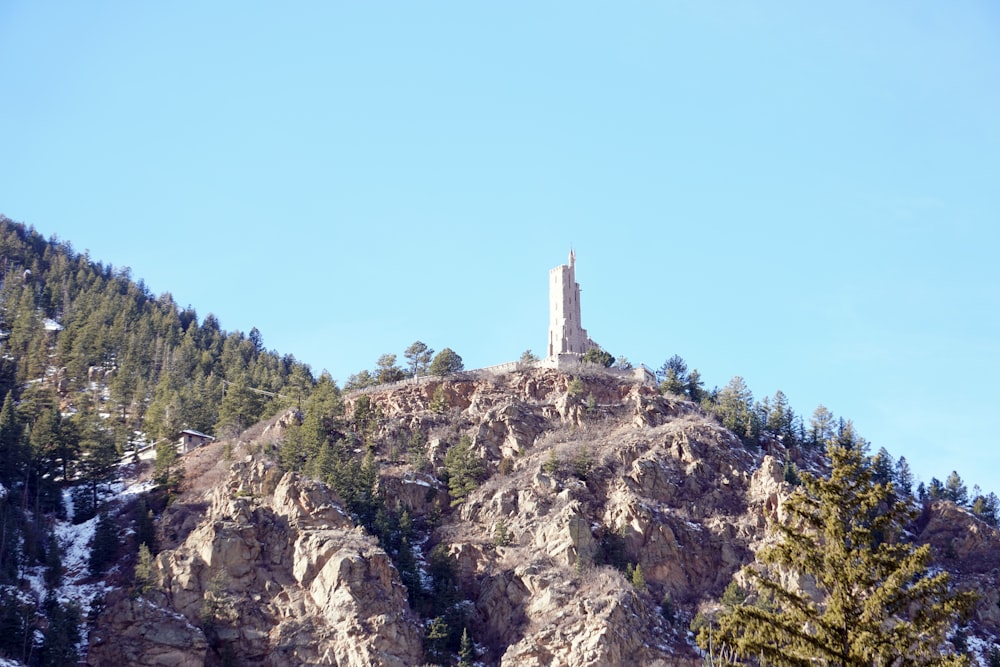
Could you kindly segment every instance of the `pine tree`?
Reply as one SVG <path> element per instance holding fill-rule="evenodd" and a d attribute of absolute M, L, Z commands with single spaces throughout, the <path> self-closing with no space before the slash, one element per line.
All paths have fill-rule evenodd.
<path fill-rule="evenodd" d="M 752 393 L 742 377 L 736 376 L 719 392 L 715 412 L 721 421 L 723 426 L 737 435 L 748 445 L 756 446 L 759 433 L 760 422 L 752 407 L 754 402 Z"/>
<path fill-rule="evenodd" d="M 967 488 L 957 471 L 952 471 L 945 482 L 945 497 L 950 500 L 961 506 L 966 506 L 969 500 Z"/>
<path fill-rule="evenodd" d="M 462 358 L 450 348 L 445 348 L 435 356 L 428 369 L 428 372 L 433 375 L 443 376 L 448 374 L 462 371 L 464 367 Z"/>
<path fill-rule="evenodd" d="M 855 448 L 833 446 L 827 449 L 833 466 L 828 480 L 802 473 L 803 487 L 785 503 L 788 521 L 773 526 L 781 541 L 757 553 L 762 569 L 747 569 L 746 574 L 755 584 L 761 605 L 741 604 L 722 614 L 716 631 L 704 627 L 697 638 L 703 648 L 725 646 L 749 664 L 866 666 L 913 665 L 961 665 L 964 660 L 947 649 L 946 639 L 957 619 L 971 607 L 973 594 L 951 592 L 947 572 L 929 572 L 930 547 L 905 542 L 904 526 L 915 517 L 906 502 L 895 499 L 891 484 L 873 484 L 863 453 Z M 806 577 L 814 582 L 819 593 L 816 598 L 780 582 Z"/>
<path fill-rule="evenodd" d="M 834 435 L 834 416 L 824 405 L 818 405 L 810 419 L 809 444 L 815 448 L 825 447 L 827 443 Z"/>
<path fill-rule="evenodd" d="M 15 403 L 12 392 L 8 392 L 0 412 L 0 483 L 7 485 L 23 477 L 21 470 L 25 453 L 22 441 L 23 431 L 15 413 Z"/>
<path fill-rule="evenodd" d="M 463 435 L 457 444 L 449 448 L 445 458 L 445 465 L 448 475 L 449 494 L 452 498 L 451 506 L 456 506 L 462 503 L 465 499 L 479 484 L 485 475 L 485 467 L 481 457 L 474 449 L 468 436 Z"/>
<path fill-rule="evenodd" d="M 184 470 L 176 444 L 172 439 L 164 439 L 157 444 L 155 449 L 156 455 L 153 480 L 161 487 L 172 493 L 178 489 L 183 479 Z"/>
<path fill-rule="evenodd" d="M 459 652 L 460 659 L 458 663 L 459 667 L 472 667 L 475 660 L 475 647 L 468 633 L 467 628 L 463 628 Z"/>
<path fill-rule="evenodd" d="M 703 382 L 699 371 L 696 368 L 691 370 L 686 382 L 685 391 L 690 400 L 699 403 L 706 396 L 703 387 Z"/>
<path fill-rule="evenodd" d="M 913 475 L 905 456 L 902 456 L 896 461 L 894 475 L 894 484 L 897 491 L 904 496 L 910 496 L 913 492 Z"/>
<path fill-rule="evenodd" d="M 56 599 L 54 594 L 51 590 L 44 603 L 48 623 L 43 634 L 40 664 L 44 667 L 60 667 L 77 664 L 79 657 L 77 646 L 80 640 L 80 634 L 81 614 L 78 606 L 71 602 L 65 605 L 59 603 Z"/>
<path fill-rule="evenodd" d="M 155 584 L 155 574 L 153 561 L 153 557 L 150 550 L 146 544 L 143 543 L 139 545 L 136 565 L 134 571 L 134 590 L 135 594 L 141 596 L 153 588 Z"/>
<path fill-rule="evenodd" d="M 405 349 L 403 355 L 407 359 L 409 366 L 409 376 L 414 377 L 426 374 L 428 368 L 434 355 L 434 351 L 425 344 L 418 340 Z"/>
<path fill-rule="evenodd" d="M 89 563 L 90 572 L 95 575 L 101 574 L 116 555 L 119 546 L 118 531 L 113 519 L 106 514 L 101 514 L 96 525 Z"/>

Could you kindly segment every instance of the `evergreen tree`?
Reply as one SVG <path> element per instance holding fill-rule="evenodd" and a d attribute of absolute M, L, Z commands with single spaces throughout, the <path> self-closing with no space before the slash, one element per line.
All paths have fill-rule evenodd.
<path fill-rule="evenodd" d="M 976 494 L 971 507 L 971 511 L 977 516 L 996 528 L 1000 519 L 1000 500 L 994 492 L 986 495 Z"/>
<path fill-rule="evenodd" d="M 91 491 L 91 506 L 96 509 L 98 505 L 98 490 L 100 485 L 110 482 L 114 477 L 119 456 L 112 434 L 94 412 L 78 412 L 71 421 L 78 435 L 79 448 L 81 452 L 79 463 L 80 478 Z"/>
<path fill-rule="evenodd" d="M 80 635 L 81 613 L 75 603 L 61 604 L 56 600 L 54 593 L 50 591 L 45 600 L 44 607 L 48 623 L 42 635 L 41 657 L 40 664 L 44 667 L 63 667 L 77 664 L 79 660 L 77 646 L 80 641 Z"/>
<path fill-rule="evenodd" d="M 226 383 L 224 396 L 219 411 L 218 422 L 216 426 L 219 433 L 235 435 L 257 422 L 261 416 L 264 406 L 263 395 L 250 386 L 247 374 L 239 371 L 232 382 Z"/>
<path fill-rule="evenodd" d="M 689 374 L 685 386 L 685 392 L 690 400 L 700 404 L 705 395 L 701 378 L 700 373 L 697 369 L 692 369 Z"/>
<path fill-rule="evenodd" d="M 590 363 L 608 368 L 612 366 L 615 361 L 615 357 L 607 351 L 595 346 L 591 348 L 583 355 L 582 360 L 586 363 Z"/>
<path fill-rule="evenodd" d="M 929 572 L 930 547 L 907 543 L 904 526 L 915 517 L 905 501 L 894 499 L 890 484 L 873 484 L 863 454 L 858 449 L 832 445 L 828 450 L 832 467 L 828 480 L 802 473 L 803 487 L 784 504 L 790 520 L 773 525 L 781 541 L 757 553 L 763 569 L 745 571 L 757 587 L 761 605 L 740 604 L 720 616 L 718 631 L 703 627 L 697 639 L 703 648 L 726 646 L 748 664 L 860 666 L 883 665 L 962 665 L 964 660 L 948 651 L 946 640 L 956 621 L 970 608 L 973 594 L 951 592 L 947 572 Z M 782 582 L 808 576 L 820 593 L 815 599 L 800 589 L 786 587 Z"/>
<path fill-rule="evenodd" d="M 16 480 L 23 479 L 22 468 L 24 464 L 25 453 L 22 442 L 23 431 L 15 412 L 15 402 L 12 392 L 7 392 L 2 409 L 0 409 L 0 483 L 9 486 Z"/>
<path fill-rule="evenodd" d="M 428 368 L 434 355 L 434 350 L 430 348 L 425 344 L 418 340 L 409 346 L 403 353 L 408 362 L 409 368 L 409 376 L 414 377 L 426 374 Z"/>
<path fill-rule="evenodd" d="M 895 468 L 895 472 L 893 480 L 897 491 L 904 496 L 910 496 L 913 492 L 913 484 L 914 480 L 912 472 L 905 456 L 901 456 L 896 462 Z"/>
<path fill-rule="evenodd" d="M 950 500 L 963 507 L 969 504 L 968 493 L 967 488 L 963 482 L 957 471 L 952 471 L 945 482 L 945 498 Z"/>
<path fill-rule="evenodd" d="M 893 458 L 883 446 L 871 460 L 872 481 L 877 484 L 886 484 L 893 482 L 894 474 L 893 476 L 894 463 Z"/>
<path fill-rule="evenodd" d="M 462 359 L 459 355 L 449 348 L 445 348 L 436 355 L 430 365 L 428 372 L 432 375 L 441 376 L 461 371 L 465 368 Z"/>
<path fill-rule="evenodd" d="M 810 419 L 809 440 L 809 444 L 815 448 L 825 447 L 828 441 L 834 437 L 834 416 L 824 405 L 818 405 Z"/>
<path fill-rule="evenodd" d="M 119 544 L 117 527 L 111 517 L 103 512 L 99 517 L 96 525 L 89 563 L 89 567 L 92 574 L 97 575 L 101 574 L 117 554 Z"/>
<path fill-rule="evenodd" d="M 475 646 L 468 633 L 467 628 L 463 628 L 459 652 L 459 667 L 473 667 L 475 659 Z"/>
<path fill-rule="evenodd" d="M 151 590 L 155 584 L 155 573 L 152 554 L 146 543 L 139 544 L 136 566 L 134 570 L 134 593 L 140 596 Z"/>
<path fill-rule="evenodd" d="M 714 411 L 720 419 L 723 426 L 740 437 L 746 444 L 756 446 L 759 433 L 759 419 L 753 409 L 753 397 L 752 393 L 742 377 L 736 376 L 719 392 Z"/>
<path fill-rule="evenodd" d="M 406 374 L 396 364 L 396 354 L 384 354 L 379 357 L 376 363 L 377 372 L 376 377 L 378 383 L 388 383 L 395 382 L 404 378 Z"/>
<path fill-rule="evenodd" d="M 664 383 L 668 382 L 671 377 L 673 381 L 683 385 L 687 378 L 687 372 L 688 368 L 686 362 L 679 355 L 675 354 L 668 358 L 656 373 L 657 380 L 661 385 L 662 390 Z M 667 390 L 676 393 L 681 393 L 668 387 Z"/>
<path fill-rule="evenodd" d="M 178 452 L 176 443 L 171 439 L 165 439 L 158 442 L 155 449 L 156 455 L 153 478 L 157 485 L 167 490 L 168 493 L 175 493 L 183 480 L 184 469 Z"/>
<path fill-rule="evenodd" d="M 449 448 L 445 457 L 445 465 L 448 475 L 449 493 L 452 497 L 451 506 L 456 506 L 462 503 L 465 499 L 479 484 L 485 476 L 485 467 L 481 457 L 474 449 L 468 436 L 463 435 L 457 444 Z"/>

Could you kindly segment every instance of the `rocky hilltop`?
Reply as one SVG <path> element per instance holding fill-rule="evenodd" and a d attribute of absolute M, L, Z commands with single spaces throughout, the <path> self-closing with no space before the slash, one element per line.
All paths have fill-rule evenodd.
<path fill-rule="evenodd" d="M 378 464 L 380 497 L 413 522 L 411 541 L 422 585 L 434 591 L 435 567 L 444 559 L 454 577 L 457 609 L 482 665 L 698 665 L 702 661 L 690 641 L 688 625 L 698 611 L 713 606 L 737 570 L 750 561 L 792 488 L 783 480 L 782 463 L 789 455 L 804 468 L 822 468 L 818 454 L 784 450 L 778 442 L 751 450 L 694 404 L 642 384 L 595 370 L 571 376 L 554 370 L 528 369 L 497 375 L 460 375 L 345 396 L 343 415 L 354 415 L 360 400 L 375 418 L 368 438 Z M 419 665 L 429 660 L 425 650 L 434 623 L 417 609 L 393 553 L 356 523 L 343 499 L 325 486 L 279 468 L 272 456 L 294 415 L 285 415 L 255 433 L 187 455 L 187 490 L 158 519 L 160 549 L 145 587 L 110 594 L 90 636 L 88 664 Z M 968 636 L 985 638 L 1000 632 L 997 584 L 1000 574 L 1000 535 L 950 502 L 928 505 L 914 530 L 934 547 L 940 566 L 953 571 L 959 584 L 983 593 Z M 485 480 L 460 503 L 452 506 L 444 479 L 446 454 L 465 435 L 486 466 Z"/>

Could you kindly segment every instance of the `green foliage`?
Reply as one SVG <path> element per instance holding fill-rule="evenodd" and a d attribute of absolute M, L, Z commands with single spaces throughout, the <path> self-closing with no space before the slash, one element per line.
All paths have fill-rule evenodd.
<path fill-rule="evenodd" d="M 644 574 L 641 569 L 641 565 L 637 563 L 634 567 L 630 564 L 627 566 L 626 573 L 634 589 L 640 592 L 646 592 L 646 582 Z"/>
<path fill-rule="evenodd" d="M 670 593 L 666 592 L 660 604 L 660 611 L 662 616 L 667 622 L 671 624 L 674 622 L 676 613 Z"/>
<path fill-rule="evenodd" d="M 15 401 L 13 392 L 8 391 L 4 400 L 2 409 L 0 409 L 0 482 L 9 488 L 13 482 L 21 477 L 21 471 L 27 458 L 27 453 L 22 442 L 23 430 L 15 411 Z"/>
<path fill-rule="evenodd" d="M 913 492 L 913 475 L 905 456 L 901 456 L 896 462 L 895 466 L 893 479 L 897 492 L 905 496 L 910 496 Z"/>
<path fill-rule="evenodd" d="M 526 349 L 522 354 L 519 360 L 520 364 L 527 364 L 525 365 L 533 364 L 539 361 L 538 356 L 533 353 L 531 349 Z"/>
<path fill-rule="evenodd" d="M 606 527 L 601 533 L 598 545 L 598 550 L 595 556 L 595 563 L 610 566 L 622 571 L 626 571 L 629 564 L 625 540 L 625 526 L 619 527 Z"/>
<path fill-rule="evenodd" d="M 467 628 L 463 628 L 460 644 L 459 655 L 459 667 L 472 667 L 475 660 L 475 646 L 468 632 Z"/>
<path fill-rule="evenodd" d="M 442 543 L 435 546 L 428 555 L 427 573 L 430 580 L 430 587 L 416 602 L 417 609 L 426 618 L 432 618 L 425 635 L 424 647 L 427 659 L 437 664 L 450 664 L 452 654 L 461 650 L 461 631 L 467 625 L 466 608 L 463 604 L 458 588 L 457 566 L 453 558 L 449 555 L 447 545 Z"/>
<path fill-rule="evenodd" d="M 994 492 L 986 495 L 977 494 L 970 508 L 973 514 L 995 527 L 998 526 L 998 520 L 1000 520 L 1000 500 Z"/>
<path fill-rule="evenodd" d="M 461 357 L 450 348 L 445 348 L 435 356 L 429 367 L 428 372 L 432 375 L 442 376 L 462 371 L 465 368 Z"/>
<path fill-rule="evenodd" d="M 407 450 L 407 457 L 409 465 L 417 472 L 426 472 L 430 465 L 427 455 L 426 446 L 426 438 L 422 431 L 417 430 L 412 433 Z"/>
<path fill-rule="evenodd" d="M 741 438 L 746 445 L 756 447 L 760 430 L 760 421 L 758 415 L 753 409 L 753 397 L 752 393 L 741 376 L 735 376 L 730 381 L 719 393 L 717 399 L 710 408 L 720 420 L 723 426 Z"/>
<path fill-rule="evenodd" d="M 731 610 L 745 603 L 747 599 L 747 591 L 734 580 L 732 580 L 727 584 L 720 601 L 727 609 Z"/>
<path fill-rule="evenodd" d="M 962 506 L 968 505 L 968 491 L 960 476 L 956 471 L 952 471 L 945 482 L 945 493 L 944 497 Z"/>
<path fill-rule="evenodd" d="M 430 364 L 434 355 L 434 350 L 430 348 L 424 343 L 418 340 L 405 349 L 404 355 L 408 363 L 408 372 L 411 377 L 416 377 L 426 374 Z"/>
<path fill-rule="evenodd" d="M 148 506 L 144 497 L 140 496 L 133 508 L 133 519 L 136 545 L 146 545 L 149 550 L 155 551 L 156 546 L 154 517 L 152 511 Z"/>
<path fill-rule="evenodd" d="M 572 397 L 576 397 L 582 395 L 585 389 L 582 379 L 578 377 L 574 377 L 568 382 L 567 389 L 567 394 Z"/>
<path fill-rule="evenodd" d="M 798 419 L 791 407 L 786 396 L 782 391 L 778 390 L 770 400 L 765 399 L 766 408 L 762 413 L 759 418 L 763 425 L 763 429 L 773 436 L 781 440 L 786 447 L 796 443 L 798 439 L 796 426 Z"/>
<path fill-rule="evenodd" d="M 389 383 L 398 381 L 404 379 L 405 375 L 404 371 L 396 365 L 396 354 L 387 353 L 380 356 L 376 363 L 376 381 L 379 383 Z"/>
<path fill-rule="evenodd" d="M 451 632 L 446 620 L 443 616 L 439 616 L 432 619 L 426 630 L 424 638 L 424 645 L 425 657 L 431 664 L 443 665 L 450 662 L 451 656 L 448 647 L 448 639 Z"/>
<path fill-rule="evenodd" d="M 434 412 L 439 414 L 444 412 L 448 406 L 447 399 L 443 384 L 438 384 L 433 393 L 432 398 L 429 404 L 429 408 Z"/>
<path fill-rule="evenodd" d="M 114 440 L 114 435 L 100 417 L 90 409 L 78 412 L 71 421 L 77 436 L 77 446 L 73 448 L 81 451 L 77 467 L 80 480 L 91 494 L 91 504 L 96 510 L 98 499 L 99 486 L 111 482 L 115 476 L 119 459 L 119 452 Z"/>
<path fill-rule="evenodd" d="M 507 526 L 505 519 L 500 517 L 494 527 L 492 540 L 494 545 L 503 547 L 508 546 L 513 543 L 513 536 Z"/>
<path fill-rule="evenodd" d="M 810 427 L 808 435 L 808 444 L 814 448 L 818 448 L 825 447 L 831 441 L 835 434 L 834 427 L 835 419 L 833 414 L 823 405 L 819 405 L 814 411 L 810 421 Z"/>
<path fill-rule="evenodd" d="M 115 558 L 118 552 L 119 543 L 117 526 L 112 518 L 107 513 L 103 513 L 99 516 L 95 531 L 89 561 L 90 572 L 95 575 L 100 575 Z"/>
<path fill-rule="evenodd" d="M 142 542 L 138 549 L 137 560 L 134 571 L 134 581 L 133 590 L 136 595 L 141 596 L 153 589 L 155 585 L 155 573 L 153 563 L 153 558 L 150 550 L 146 544 Z"/>
<path fill-rule="evenodd" d="M 232 381 L 224 382 L 224 392 L 216 426 L 216 430 L 225 436 L 232 437 L 236 436 L 244 430 L 258 421 L 263 411 L 264 396 L 252 387 L 249 377 L 244 373 L 237 373 Z"/>
<path fill-rule="evenodd" d="M 697 369 L 692 369 L 685 384 L 685 391 L 689 399 L 697 403 L 701 402 L 705 396 L 700 373 Z"/>
<path fill-rule="evenodd" d="M 160 488 L 164 489 L 171 495 L 176 493 L 183 479 L 183 465 L 180 459 L 176 444 L 173 439 L 164 439 L 157 444 L 155 449 L 156 455 L 154 467 L 153 479 Z"/>
<path fill-rule="evenodd" d="M 0 655 L 27 663 L 33 645 L 32 641 L 37 610 L 35 605 L 19 594 L 17 590 L 11 587 L 3 586 L 0 590 Z M 74 661 L 66 664 L 76 664 Z"/>
<path fill-rule="evenodd" d="M 328 373 L 323 373 L 319 379 L 314 390 L 303 404 L 302 420 L 288 429 L 278 451 L 280 464 L 287 470 L 301 471 L 317 459 L 323 446 L 327 443 L 338 419 L 343 414 L 343 405 L 340 392 Z"/>
<path fill-rule="evenodd" d="M 80 641 L 81 635 L 80 631 L 81 615 L 79 607 L 75 603 L 61 604 L 56 600 L 54 592 L 50 591 L 46 598 L 44 605 L 47 620 L 47 624 L 42 634 L 42 641 L 39 664 L 45 667 L 61 667 L 78 664 L 79 659 L 77 647 Z"/>
<path fill-rule="evenodd" d="M 624 355 L 620 355 L 615 361 L 613 365 L 617 369 L 626 371 L 633 370 L 634 366 Z"/>
<path fill-rule="evenodd" d="M 798 485 L 800 481 L 798 472 L 798 468 L 791 458 L 786 458 L 783 471 L 783 478 L 785 482 L 794 485 Z"/>
<path fill-rule="evenodd" d="M 584 481 L 587 480 L 594 467 L 593 457 L 590 450 L 587 446 L 581 445 L 577 450 L 572 462 L 572 468 L 574 476 Z"/>
<path fill-rule="evenodd" d="M 556 474 L 560 467 L 560 462 L 557 456 L 555 448 L 553 446 L 549 451 L 549 453 L 541 468 L 544 473 L 551 476 Z"/>
<path fill-rule="evenodd" d="M 592 347 L 583 355 L 582 360 L 586 363 L 590 363 L 609 368 L 615 363 L 615 357 L 599 347 Z"/>
<path fill-rule="evenodd" d="M 960 616 L 971 606 L 973 595 L 951 591 L 947 572 L 929 572 L 930 547 L 907 543 L 904 527 L 915 517 L 906 502 L 895 499 L 891 485 L 872 483 L 872 474 L 860 447 L 831 446 L 827 449 L 831 460 L 831 476 L 825 480 L 802 472 L 802 487 L 784 504 L 790 520 L 773 526 L 781 540 L 757 553 L 763 568 L 746 570 L 760 597 L 772 601 L 768 607 L 737 603 L 720 616 L 718 631 L 702 628 L 697 639 L 702 648 L 725 646 L 749 664 L 808 664 L 858 666 L 895 664 L 902 658 L 909 664 L 961 664 L 960 659 L 947 651 L 946 637 Z M 781 572 L 809 578 L 820 592 L 818 598 L 782 585 Z"/>
<path fill-rule="evenodd" d="M 140 431 L 157 440 L 186 427 L 211 433 L 214 425 L 231 430 L 244 427 L 309 394 L 314 382 L 308 367 L 288 355 L 282 357 L 264 349 L 260 332 L 252 329 L 249 336 L 222 331 L 216 318 L 209 314 L 200 325 L 195 311 L 178 307 L 169 293 L 154 298 L 142 283 L 133 282 L 129 269 L 116 270 L 75 252 L 69 244 L 43 238 L 37 232 L 0 216 L 0 243 L 4 258 L 0 287 L 0 389 L 17 405 L 21 424 L 32 432 L 22 434 L 0 409 L 0 483 L 27 480 L 39 508 L 57 508 L 52 482 L 70 478 L 78 461 L 93 489 L 106 472 L 105 462 L 97 461 L 112 449 L 102 439 L 108 438 L 116 451 L 128 444 L 132 433 Z M 60 419 L 54 413 L 68 404 L 80 415 L 105 414 L 100 441 L 80 418 Z M 57 320 L 62 330 L 46 330 L 43 319 Z M 44 375 L 47 368 L 63 369 L 55 376 Z M 108 388 L 106 393 L 94 392 L 91 383 Z M 24 269 L 31 268 L 31 279 L 23 279 Z M 228 381 L 223 402 L 223 380 Z"/>
<path fill-rule="evenodd" d="M 470 493 L 478 487 L 480 482 L 485 478 L 485 465 L 479 453 L 473 449 L 471 439 L 464 434 L 457 444 L 449 448 L 445 456 L 445 466 L 448 476 L 449 492 L 452 506 L 456 506 L 462 503 Z"/>
<path fill-rule="evenodd" d="M 687 364 L 680 356 L 675 354 L 666 361 L 657 372 L 657 378 L 659 382 L 661 392 L 679 395 L 685 393 L 688 379 L 687 372 Z"/>

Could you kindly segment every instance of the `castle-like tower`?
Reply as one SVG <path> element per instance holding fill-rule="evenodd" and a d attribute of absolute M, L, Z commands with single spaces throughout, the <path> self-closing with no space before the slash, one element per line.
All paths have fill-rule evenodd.
<path fill-rule="evenodd" d="M 582 355 L 595 345 L 581 326 L 580 288 L 575 279 L 575 253 L 571 250 L 568 264 L 559 266 L 550 270 L 550 319 L 548 349 L 548 358 L 557 358 L 563 354 L 575 354 Z"/>

